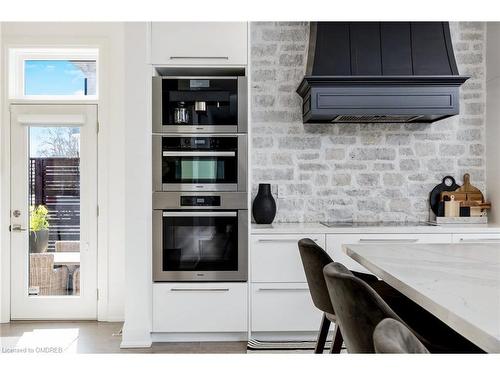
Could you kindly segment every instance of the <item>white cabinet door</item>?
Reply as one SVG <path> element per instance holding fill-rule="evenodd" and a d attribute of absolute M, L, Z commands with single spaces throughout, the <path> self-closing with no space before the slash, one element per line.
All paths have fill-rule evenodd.
<path fill-rule="evenodd" d="M 306 283 L 254 283 L 252 286 L 251 330 L 254 332 L 286 332 L 309 331 L 317 331 L 320 325 L 322 314 L 314 305 L 310 295 L 308 287 Z"/>
<path fill-rule="evenodd" d="M 247 22 L 153 22 L 151 28 L 151 64 L 192 65 L 247 65 Z"/>
<path fill-rule="evenodd" d="M 500 233 L 469 233 L 465 234 L 453 234 L 453 242 L 456 243 L 500 243 Z"/>
<path fill-rule="evenodd" d="M 153 288 L 153 332 L 203 333 L 210 332 L 247 332 L 247 312 L 248 300 L 246 283 L 154 283 Z"/>
<path fill-rule="evenodd" d="M 251 282 L 306 282 L 304 271 L 298 248 L 298 241 L 303 238 L 308 238 L 313 239 L 320 247 L 325 248 L 325 234 L 288 234 L 286 235 L 252 235 L 250 243 L 251 277 Z"/>
<path fill-rule="evenodd" d="M 348 244 L 374 244 L 386 243 L 390 244 L 437 243 L 451 243 L 452 239 L 451 234 L 421 234 L 402 233 L 398 234 L 337 234 L 327 235 L 327 248 L 329 253 L 335 261 L 344 264 L 348 269 L 360 272 L 369 273 L 369 271 L 344 253 L 341 245 Z"/>

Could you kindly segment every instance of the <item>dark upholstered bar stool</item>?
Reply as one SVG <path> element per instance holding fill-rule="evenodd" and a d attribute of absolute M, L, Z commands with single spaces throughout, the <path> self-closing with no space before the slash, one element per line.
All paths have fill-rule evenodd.
<path fill-rule="evenodd" d="M 323 314 L 320 329 L 318 335 L 315 351 L 316 354 L 323 353 L 331 322 L 336 323 L 335 313 L 331 303 L 326 284 L 322 271 L 324 266 L 332 262 L 331 258 L 323 249 L 310 239 L 301 239 L 298 243 L 299 250 L 310 292 L 314 304 Z M 338 325 L 336 325 L 330 353 L 340 353 L 342 342 L 342 337 Z"/>
<path fill-rule="evenodd" d="M 376 325 L 386 318 L 391 318 L 400 321 L 400 319 L 393 311 L 371 287 L 367 283 L 353 275 L 346 267 L 339 263 L 332 262 L 324 267 L 323 272 L 333 308 L 336 312 L 336 318 L 340 325 L 344 342 L 349 353 L 375 353 L 373 342 L 373 333 Z"/>
<path fill-rule="evenodd" d="M 373 335 L 374 348 L 376 353 L 399 354 L 428 354 L 429 352 L 416 336 L 403 324 L 396 320 L 390 318 L 386 318 L 379 323 L 375 328 Z"/>
<path fill-rule="evenodd" d="M 483 351 L 465 338 L 457 333 L 419 306 L 405 297 L 382 282 L 378 282 L 371 285 L 355 275 L 340 263 L 330 263 L 324 267 L 324 275 L 332 305 L 336 313 L 336 319 L 341 329 L 344 341 L 349 352 L 354 353 L 374 353 L 373 332 L 377 324 L 385 318 L 392 318 L 411 328 L 418 338 L 431 353 L 482 353 Z M 388 305 L 385 301 L 390 301 Z"/>
<path fill-rule="evenodd" d="M 333 309 L 323 273 L 323 268 L 328 264 L 333 262 L 332 258 L 319 246 L 312 239 L 301 239 L 298 243 L 299 250 L 312 299 L 314 304 L 319 310 L 323 312 L 323 315 L 315 349 L 315 353 L 322 353 L 324 349 L 331 321 L 336 324 L 332 345 L 330 353 L 340 353 L 343 340 L 337 322 L 334 309 Z M 355 273 L 360 278 L 377 281 L 376 277 L 370 275 Z"/>

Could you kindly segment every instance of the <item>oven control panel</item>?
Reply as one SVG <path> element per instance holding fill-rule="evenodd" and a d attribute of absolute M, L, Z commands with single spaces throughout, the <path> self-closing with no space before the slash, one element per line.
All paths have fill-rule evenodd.
<path fill-rule="evenodd" d="M 225 137 L 209 136 L 202 137 L 198 136 L 186 137 L 170 136 L 164 136 L 162 139 L 162 145 L 163 151 L 181 151 L 186 150 L 191 151 L 200 150 L 223 151 L 236 151 L 238 148 L 238 136 L 232 136 Z"/>
<path fill-rule="evenodd" d="M 221 197 L 219 196 L 181 196 L 180 199 L 180 205 L 183 206 L 189 206 L 193 207 L 200 206 L 212 206 L 212 207 L 221 205 Z"/>

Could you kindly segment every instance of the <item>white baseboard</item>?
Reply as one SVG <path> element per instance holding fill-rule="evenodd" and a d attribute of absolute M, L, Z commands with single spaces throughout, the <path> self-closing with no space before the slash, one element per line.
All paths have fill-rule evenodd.
<path fill-rule="evenodd" d="M 152 343 L 152 341 L 151 340 L 137 341 L 123 341 L 123 339 L 120 345 L 120 348 L 123 349 L 143 348 L 147 348 L 151 347 Z"/>
<path fill-rule="evenodd" d="M 196 342 L 219 341 L 248 341 L 248 336 L 247 332 L 229 332 L 227 333 L 152 333 L 151 336 L 153 342 Z"/>
<path fill-rule="evenodd" d="M 250 338 L 253 339 L 263 341 L 316 341 L 318 332 L 251 332 Z M 331 329 L 327 338 L 330 339 L 333 335 L 333 331 Z"/>
<path fill-rule="evenodd" d="M 108 316 L 104 318 L 106 319 L 99 319 L 99 321 L 108 322 L 119 322 L 124 323 L 124 317 L 122 316 Z"/>

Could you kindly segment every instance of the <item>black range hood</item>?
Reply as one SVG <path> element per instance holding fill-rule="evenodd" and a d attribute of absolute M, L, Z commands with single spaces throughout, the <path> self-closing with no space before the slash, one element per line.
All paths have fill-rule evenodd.
<path fill-rule="evenodd" d="M 306 74 L 296 92 L 303 98 L 303 123 L 338 122 L 342 123 L 389 122 L 433 122 L 459 113 L 459 88 L 469 77 L 459 75 L 452 46 L 448 22 L 311 22 L 309 48 Z"/>

